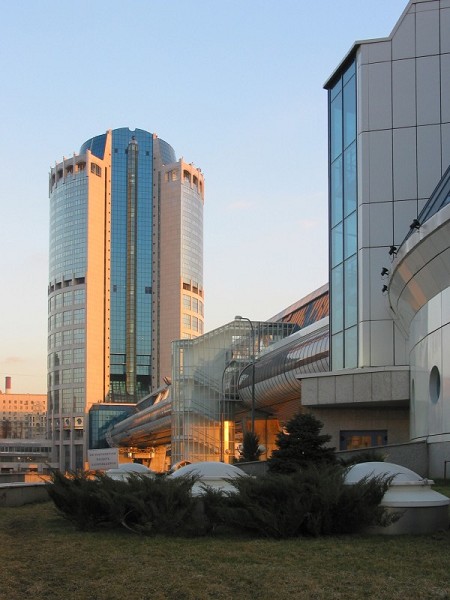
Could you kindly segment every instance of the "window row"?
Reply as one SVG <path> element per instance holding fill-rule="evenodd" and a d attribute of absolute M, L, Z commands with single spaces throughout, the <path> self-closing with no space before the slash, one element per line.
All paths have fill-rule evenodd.
<path fill-rule="evenodd" d="M 50 350 L 57 347 L 75 344 L 80 344 L 85 342 L 85 332 L 84 328 L 82 329 L 71 329 L 54 333 L 48 336 L 48 349 Z"/>
<path fill-rule="evenodd" d="M 198 318 L 185 313 L 183 315 L 183 329 L 189 329 L 198 333 L 203 334 L 204 332 L 204 324 L 202 320 Z"/>

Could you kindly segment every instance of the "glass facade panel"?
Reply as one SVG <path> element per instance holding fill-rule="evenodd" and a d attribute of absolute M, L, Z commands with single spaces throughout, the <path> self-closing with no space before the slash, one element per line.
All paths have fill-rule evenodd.
<path fill-rule="evenodd" d="M 233 462 L 235 455 L 235 444 L 234 417 L 237 397 L 237 381 L 239 373 L 251 363 L 252 355 L 289 335 L 295 329 L 295 324 L 252 322 L 254 335 L 247 320 L 234 322 L 192 340 L 177 340 L 173 344 L 172 419 L 172 464 L 184 459 L 193 462 L 211 460 L 220 460 L 224 462 Z"/>
<path fill-rule="evenodd" d="M 357 290 L 358 286 L 357 275 L 357 248 L 358 244 L 357 217 L 357 160 L 356 69 L 353 61 L 329 91 L 329 134 L 330 138 L 329 151 L 330 195 L 329 205 L 330 221 L 330 319 L 332 336 L 331 353 L 331 369 L 351 368 L 357 366 Z"/>
<path fill-rule="evenodd" d="M 331 165 L 331 187 L 330 191 L 331 195 L 330 201 L 331 205 L 330 209 L 331 217 L 331 226 L 333 227 L 343 219 L 343 179 L 342 156 L 339 156 Z"/>
<path fill-rule="evenodd" d="M 182 225 L 181 236 L 182 257 L 181 274 L 184 280 L 194 282 L 194 285 L 203 287 L 203 206 L 201 198 L 198 194 L 196 188 L 191 188 L 189 184 L 184 183 L 181 190 L 182 196 L 182 202 L 181 221 Z"/>
<path fill-rule="evenodd" d="M 355 326 L 345 331 L 344 345 L 345 351 L 345 367 L 348 368 L 357 367 L 357 327 Z"/>
<path fill-rule="evenodd" d="M 333 100 L 342 90 L 342 79 L 339 79 L 336 83 L 330 90 L 330 99 Z"/>
<path fill-rule="evenodd" d="M 344 216 L 346 216 L 357 209 L 357 188 L 356 165 L 356 140 L 344 151 Z"/>
<path fill-rule="evenodd" d="M 344 322 L 343 319 L 343 294 L 336 294 L 332 296 L 331 301 L 330 311 L 332 311 L 333 317 L 331 324 L 331 328 L 332 334 L 342 330 Z M 331 285 L 337 289 L 343 289 L 343 267 L 342 264 L 332 269 Z"/>
<path fill-rule="evenodd" d="M 344 85 L 343 94 L 343 114 L 344 124 L 343 128 L 344 134 L 343 144 L 345 148 L 356 139 L 356 99 L 355 78 L 354 74 L 349 81 Z"/>
<path fill-rule="evenodd" d="M 344 220 L 343 242 L 344 248 L 344 259 L 347 259 L 352 256 L 356 254 L 357 250 L 357 232 L 356 211 L 349 216 Z M 342 251 L 342 237 L 340 250 Z M 342 234 L 342 227 L 341 232 Z"/>
<path fill-rule="evenodd" d="M 339 93 L 331 103 L 331 112 L 330 116 L 331 120 L 330 127 L 330 133 L 331 139 L 330 143 L 331 157 L 331 162 L 342 153 L 342 142 L 343 144 L 342 135 L 343 128 L 342 119 L 342 93 Z"/>
<path fill-rule="evenodd" d="M 345 328 L 347 328 L 357 324 L 357 289 L 354 283 L 357 276 L 357 263 L 356 254 L 344 263 L 344 277 L 345 299 L 345 307 L 344 318 Z"/>
<path fill-rule="evenodd" d="M 360 430 L 344 431 L 340 430 L 340 450 L 352 450 L 376 446 L 388 445 L 388 430 Z"/>
<path fill-rule="evenodd" d="M 72 280 L 74 272 L 79 276 L 84 276 L 86 269 L 87 204 L 87 184 L 88 180 L 84 173 L 76 173 L 73 177 L 67 178 L 53 189 L 50 199 L 50 229 L 51 233 L 49 245 L 49 280 Z M 59 293 L 56 298 L 56 309 L 63 304 L 63 294 Z"/>
<path fill-rule="evenodd" d="M 112 193 L 113 199 L 111 221 L 111 350 L 110 360 L 113 377 L 111 381 L 110 398 L 116 402 L 130 402 L 139 400 L 151 390 L 151 369 L 150 365 L 152 330 L 152 251 L 153 215 L 153 135 L 137 128 L 133 133 L 127 128 L 113 130 L 112 179 Z M 174 159 L 173 149 L 161 140 L 157 140 L 162 152 Z"/>
<path fill-rule="evenodd" d="M 344 73 L 342 79 L 344 85 L 354 76 L 356 71 L 356 67 L 355 62 L 352 62 L 348 67 Z"/>
<path fill-rule="evenodd" d="M 332 261 L 332 268 L 339 264 L 343 261 L 343 251 L 342 244 L 343 226 L 342 222 L 332 229 L 331 234 L 331 243 L 332 249 L 331 253 Z"/>
<path fill-rule="evenodd" d="M 117 405 L 103 404 L 101 405 L 94 405 L 89 412 L 89 449 L 95 449 L 108 448 L 110 447 L 106 439 L 106 435 L 110 427 L 123 420 L 135 412 L 135 407 L 132 405 Z"/>
<path fill-rule="evenodd" d="M 334 358 L 333 365 L 333 370 L 338 370 L 344 368 L 344 360 L 343 362 L 344 353 L 343 348 L 344 350 L 343 337 L 343 332 L 341 332 L 336 334 L 332 335 L 331 342 L 331 350 L 333 354 Z"/>

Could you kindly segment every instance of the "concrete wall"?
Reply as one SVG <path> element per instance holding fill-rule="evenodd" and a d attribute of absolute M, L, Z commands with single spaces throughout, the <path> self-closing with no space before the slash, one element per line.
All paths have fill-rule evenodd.
<path fill-rule="evenodd" d="M 47 489 L 44 483 L 9 483 L 7 484 L 0 484 L 0 507 L 13 507 L 31 503 L 44 502 L 49 500 Z"/>
<path fill-rule="evenodd" d="M 434 445 L 428 445 L 425 441 L 412 443 L 398 444 L 388 446 L 360 449 L 336 453 L 338 457 L 347 459 L 365 452 L 372 451 L 381 454 L 385 457 L 385 461 L 403 466 L 417 473 L 423 477 L 430 477 L 443 478 L 443 462 L 440 471 L 432 472 L 428 467 L 428 457 L 429 449 Z M 260 476 L 267 472 L 267 464 L 264 460 L 259 462 L 237 463 L 235 465 L 249 475 Z M 447 476 L 450 477 L 450 462 L 447 466 Z"/>
<path fill-rule="evenodd" d="M 347 459 L 364 452 L 372 451 L 381 454 L 385 457 L 385 461 L 403 466 L 415 472 L 423 477 L 430 477 L 428 465 L 428 444 L 423 440 L 422 442 L 388 445 L 390 446 L 375 447 L 364 449 L 359 449 L 351 451 L 343 451 L 337 453 L 338 457 Z"/>

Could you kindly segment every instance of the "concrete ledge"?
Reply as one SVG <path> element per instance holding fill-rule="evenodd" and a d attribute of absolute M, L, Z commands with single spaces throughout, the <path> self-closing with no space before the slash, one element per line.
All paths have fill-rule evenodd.
<path fill-rule="evenodd" d="M 351 407 L 398 406 L 409 406 L 409 367 L 403 366 L 401 367 L 393 367 L 363 368 L 341 371 L 334 371 L 311 375 L 300 375 L 301 384 L 301 402 L 304 407 L 338 407 L 347 406 Z"/>
<path fill-rule="evenodd" d="M 14 507 L 32 503 L 44 502 L 49 500 L 47 489 L 45 483 L 41 482 L 42 483 L 16 483 L 0 484 L 0 507 Z"/>

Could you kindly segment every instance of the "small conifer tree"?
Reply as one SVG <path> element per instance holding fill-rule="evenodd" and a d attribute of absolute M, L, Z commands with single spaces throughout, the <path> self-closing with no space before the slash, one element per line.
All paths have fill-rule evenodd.
<path fill-rule="evenodd" d="M 250 431 L 244 433 L 242 448 L 238 462 L 249 462 L 258 461 L 262 453 L 259 442 L 259 439 L 258 435 Z"/>
<path fill-rule="evenodd" d="M 325 446 L 331 439 L 330 435 L 320 433 L 323 423 L 310 413 L 298 413 L 288 422 L 283 430 L 277 434 L 276 444 L 278 448 L 272 454 L 268 462 L 269 471 L 281 473 L 292 473 L 310 464 L 332 464 L 336 463 L 335 448 Z"/>

